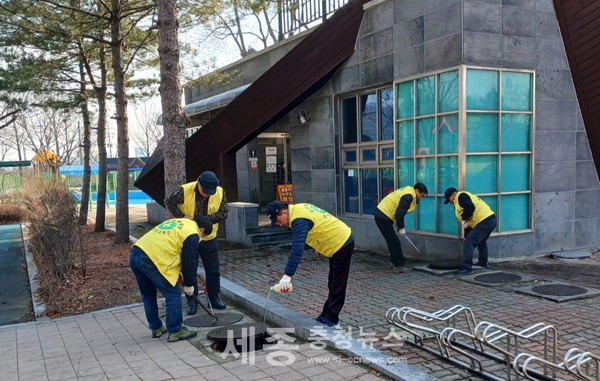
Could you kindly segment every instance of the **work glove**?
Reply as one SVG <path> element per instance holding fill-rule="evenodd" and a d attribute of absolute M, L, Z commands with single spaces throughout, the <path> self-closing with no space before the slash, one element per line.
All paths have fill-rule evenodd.
<path fill-rule="evenodd" d="M 292 278 L 290 276 L 284 275 L 280 281 L 279 283 L 279 287 L 281 292 L 287 292 L 290 290 L 291 286 L 291 280 Z"/>
<path fill-rule="evenodd" d="M 194 286 L 184 286 L 183 288 L 183 292 L 187 295 L 189 296 L 193 295 L 194 291 Z"/>
<path fill-rule="evenodd" d="M 401 237 L 405 236 L 406 232 L 405 228 L 400 228 L 399 230 L 398 228 L 398 233 Z"/>

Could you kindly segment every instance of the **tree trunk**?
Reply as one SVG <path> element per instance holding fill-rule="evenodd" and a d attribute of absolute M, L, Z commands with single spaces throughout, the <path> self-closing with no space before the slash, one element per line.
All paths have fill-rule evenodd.
<path fill-rule="evenodd" d="M 87 221 L 90 195 L 91 170 L 90 165 L 90 151 L 91 147 L 90 136 L 90 131 L 91 125 L 86 90 L 85 72 L 84 71 L 83 62 L 80 61 L 79 66 L 80 70 L 81 88 L 80 86 L 81 107 L 81 111 L 83 122 L 83 128 L 84 132 L 83 141 L 79 142 L 83 147 L 83 175 L 81 195 L 79 216 L 78 221 L 78 225 L 86 225 Z"/>
<path fill-rule="evenodd" d="M 159 52 L 160 64 L 160 85 L 159 90 L 161 98 L 165 144 L 164 145 L 164 163 L 165 195 L 169 194 L 179 186 L 186 182 L 185 165 L 185 130 L 189 123 L 189 118 L 183 113 L 181 105 L 181 88 L 179 80 L 178 22 L 177 15 L 176 0 L 160 0 L 158 5 Z"/>
<path fill-rule="evenodd" d="M 128 169 L 129 147 L 127 103 L 125 84 L 125 69 L 123 61 L 123 38 L 121 34 L 122 5 L 120 0 L 111 0 L 112 15 L 111 20 L 111 40 L 112 66 L 114 77 L 114 83 L 117 130 L 117 152 L 118 164 L 116 194 L 116 233 L 115 242 L 116 244 L 129 242 L 129 222 L 128 199 L 129 178 Z"/>
<path fill-rule="evenodd" d="M 98 125 L 97 136 L 98 154 L 99 168 L 97 188 L 96 216 L 95 231 L 100 232 L 105 230 L 106 187 L 107 185 L 107 161 L 106 138 L 107 112 L 107 83 L 106 85 L 107 76 L 106 57 L 103 49 L 100 49 L 100 68 L 101 82 L 99 86 L 95 86 L 94 88 L 98 102 Z"/>

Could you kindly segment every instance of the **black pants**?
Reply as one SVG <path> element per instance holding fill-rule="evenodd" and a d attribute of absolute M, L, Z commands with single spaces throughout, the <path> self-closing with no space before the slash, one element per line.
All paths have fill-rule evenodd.
<path fill-rule="evenodd" d="M 205 285 L 208 295 L 216 297 L 220 292 L 220 265 L 218 249 L 218 243 L 216 238 L 206 241 L 201 241 L 198 248 L 198 254 L 205 271 Z M 195 295 L 197 295 L 198 291 L 197 283 L 195 283 Z"/>
<path fill-rule="evenodd" d="M 488 264 L 488 253 L 487 240 L 492 232 L 496 227 L 497 223 L 497 219 L 495 215 L 493 215 L 480 222 L 473 228 L 465 230 L 466 235 L 463 244 L 463 268 L 471 270 L 473 263 L 474 249 L 477 247 L 479 255 L 479 262 L 483 264 Z"/>
<path fill-rule="evenodd" d="M 374 218 L 377 226 L 384 238 L 387 244 L 390 255 L 390 259 L 391 263 L 395 266 L 404 266 L 405 262 L 399 238 L 396 232 L 393 227 L 394 223 L 391 219 L 387 218 L 386 219 L 375 216 Z"/>
<path fill-rule="evenodd" d="M 329 258 L 329 265 L 328 286 L 329 292 L 327 300 L 325 301 L 321 315 L 336 325 L 339 321 L 339 315 L 345 302 L 347 284 L 348 280 L 350 267 L 354 246 L 354 240 L 336 252 L 333 256 Z"/>

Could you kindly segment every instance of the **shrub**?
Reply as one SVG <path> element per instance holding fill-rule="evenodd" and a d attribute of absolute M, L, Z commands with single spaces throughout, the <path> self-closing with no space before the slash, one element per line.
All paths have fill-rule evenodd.
<path fill-rule="evenodd" d="M 31 176 L 24 179 L 20 194 L 26 217 L 29 236 L 30 250 L 41 274 L 61 279 L 65 272 L 73 267 L 75 259 L 73 249 L 77 231 L 77 218 L 76 205 L 67 188 L 60 178 L 54 177 Z"/>
<path fill-rule="evenodd" d="M 25 217 L 24 211 L 19 205 L 19 201 L 14 198 L 14 191 L 10 193 L 0 193 L 0 224 L 7 223 L 16 223 L 23 222 Z"/>

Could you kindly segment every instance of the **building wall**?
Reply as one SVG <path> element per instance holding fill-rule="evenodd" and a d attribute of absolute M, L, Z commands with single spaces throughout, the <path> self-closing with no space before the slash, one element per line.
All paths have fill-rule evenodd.
<path fill-rule="evenodd" d="M 292 162 L 297 202 L 311 202 L 331 211 L 340 211 L 339 137 L 335 125 L 335 95 L 391 83 L 396 80 L 462 64 L 503 68 L 536 70 L 535 111 L 534 220 L 534 232 L 494 236 L 488 242 L 492 261 L 522 256 L 537 255 L 554 251 L 597 247 L 600 243 L 600 187 L 584 128 L 551 0 L 506 1 L 498 0 L 451 0 L 445 1 L 391 0 L 378 3 L 367 10 L 362 25 L 356 51 L 327 85 L 305 102 L 303 108 L 311 111 L 311 124 L 291 128 Z M 410 234 L 411 238 L 423 254 L 418 259 L 448 259 L 461 257 L 459 240 L 424 235 Z M 384 253 L 387 248 L 371 218 L 342 217 L 353 229 L 358 247 Z M 417 257 L 417 253 L 408 245 L 403 245 L 407 257 Z"/>
<path fill-rule="evenodd" d="M 462 64 L 469 65 L 536 70 L 535 107 L 533 232 L 493 236 L 488 241 L 491 261 L 498 261 L 514 257 L 533 256 L 554 251 L 600 247 L 600 186 L 575 94 L 552 2 L 547 0 L 388 0 L 369 2 L 361 28 L 356 50 L 330 81 L 293 111 L 269 128 L 268 132 L 290 132 L 291 160 L 295 202 L 311 202 L 337 215 L 352 227 L 358 247 L 385 254 L 387 248 L 371 217 L 350 217 L 341 215 L 341 189 L 339 157 L 339 132 L 336 127 L 336 97 L 342 94 L 383 85 L 391 85 L 393 81 Z M 297 43 L 293 40 L 260 52 L 225 68 L 238 75 L 232 83 L 210 88 L 198 87 L 185 93 L 189 103 L 253 81 Z M 461 257 L 461 241 L 454 239 L 409 233 L 411 239 L 421 251 L 420 255 L 407 244 L 403 243 L 405 256 L 425 260 L 455 259 Z M 257 180 L 248 169 L 248 152 L 252 143 L 237 153 L 239 201 L 252 201 Z M 309 124 L 300 125 L 296 117 L 300 108 L 307 110 L 312 118 Z"/>

